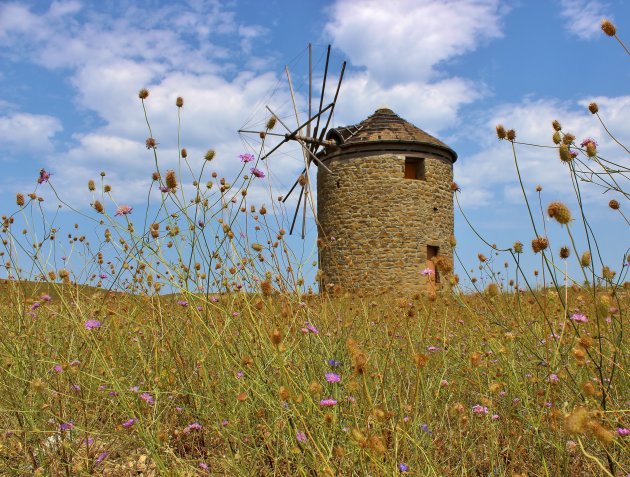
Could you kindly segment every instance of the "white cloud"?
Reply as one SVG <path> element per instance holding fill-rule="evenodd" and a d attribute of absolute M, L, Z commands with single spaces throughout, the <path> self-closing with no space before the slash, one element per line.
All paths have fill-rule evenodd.
<path fill-rule="evenodd" d="M 14 154 L 20 154 L 48 152 L 53 149 L 52 138 L 63 129 L 61 123 L 57 118 L 46 115 L 39 115 L 17 112 L 12 114 L 4 116 L 0 116 L 0 142 L 4 151 L 9 151 Z"/>
<path fill-rule="evenodd" d="M 553 133 L 551 122 L 555 119 L 560 120 L 564 131 L 575 135 L 577 145 L 587 136 L 598 141 L 598 152 L 605 159 L 619 163 L 626 163 L 627 153 L 610 138 L 594 116 L 588 112 L 587 105 L 594 100 L 600 105 L 600 112 L 607 125 L 622 143 L 630 144 L 630 131 L 621 125 L 630 124 L 630 96 L 586 98 L 573 104 L 561 103 L 554 100 L 524 101 L 517 104 L 505 104 L 490 112 L 487 119 L 481 123 L 467 127 L 462 133 L 471 137 L 482 138 L 478 153 L 468 157 L 460 157 L 455 166 L 455 179 L 462 188 L 461 200 L 469 207 L 479 207 L 494 204 L 509 204 L 522 203 L 522 193 L 519 186 L 511 147 L 508 142 L 495 139 L 494 131 L 496 124 L 502 124 L 507 128 L 514 128 L 517 133 L 517 141 L 554 147 L 551 137 Z M 536 185 L 541 185 L 547 193 L 561 200 L 570 200 L 574 194 L 567 165 L 561 162 L 556 149 L 533 147 L 517 144 L 516 148 L 519 167 L 527 194 L 533 194 Z M 592 184 L 582 183 L 584 198 L 588 202 L 598 201 L 603 203 L 602 195 L 603 189 Z M 580 156 L 588 164 L 600 171 L 592 161 Z M 627 179 L 621 182 L 626 191 L 630 186 Z"/>
<path fill-rule="evenodd" d="M 561 16 L 567 20 L 565 28 L 573 34 L 584 39 L 592 39 L 600 34 L 600 26 L 601 20 L 607 16 L 606 12 L 607 8 L 605 4 L 597 0 L 560 0 L 561 12 Z"/>
<path fill-rule="evenodd" d="M 376 81 L 385 84 L 412 81 L 425 82 L 435 77 L 437 66 L 442 62 L 474 50 L 482 41 L 501 37 L 499 0 L 393 0 L 385 2 L 378 0 L 338 0 L 330 11 L 331 21 L 325 26 L 325 31 L 333 40 L 335 47 L 344 51 L 355 65 L 365 66 Z"/>

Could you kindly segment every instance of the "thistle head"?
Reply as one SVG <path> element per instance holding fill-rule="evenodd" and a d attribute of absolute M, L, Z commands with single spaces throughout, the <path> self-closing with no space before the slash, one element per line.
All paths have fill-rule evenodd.
<path fill-rule="evenodd" d="M 609 20 L 607 19 L 603 19 L 601 24 L 601 28 L 604 33 L 608 36 L 613 37 L 616 35 L 616 28 L 613 23 Z"/>

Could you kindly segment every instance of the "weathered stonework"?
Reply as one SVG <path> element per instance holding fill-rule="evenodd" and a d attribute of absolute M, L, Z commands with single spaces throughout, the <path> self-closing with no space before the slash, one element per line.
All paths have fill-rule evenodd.
<path fill-rule="evenodd" d="M 359 134 L 356 142 L 349 141 L 328 150 L 321 158 L 332 174 L 319 166 L 317 176 L 318 212 L 320 247 L 320 269 L 322 273 L 322 285 L 340 285 L 345 289 L 358 289 L 368 291 L 400 291 L 413 292 L 425 288 L 426 279 L 421 272 L 427 265 L 427 246 L 439 247 L 439 254 L 451 258 L 450 239 L 454 231 L 453 215 L 452 176 L 453 165 L 456 155 L 443 143 L 432 144 L 424 137 L 419 141 L 414 141 L 410 134 L 401 134 L 404 140 L 383 140 L 384 133 L 374 135 L 372 130 L 366 140 Z M 424 159 L 424 176 L 418 179 L 405 178 L 405 161 Z M 389 110 L 378 110 L 375 116 L 383 111 L 410 126 Z"/>

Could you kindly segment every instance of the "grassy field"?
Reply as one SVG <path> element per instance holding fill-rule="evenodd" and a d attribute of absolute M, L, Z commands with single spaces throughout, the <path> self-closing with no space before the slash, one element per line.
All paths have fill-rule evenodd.
<path fill-rule="evenodd" d="M 245 295 L 158 297 L 111 294 L 85 287 L 38 287 L 33 283 L 3 282 L 0 331 L 2 365 L 0 465 L 4 475 L 392 475 L 603 475 L 611 459 L 619 476 L 630 472 L 629 447 L 621 429 L 629 427 L 630 387 L 625 337 L 620 344 L 595 338 L 623 325 L 621 311 L 628 308 L 628 292 L 569 288 L 569 320 L 554 289 L 529 295 L 511 293 L 464 295 L 441 293 L 434 297 L 356 299 L 345 296 Z M 614 354 L 614 385 L 609 382 Z"/>

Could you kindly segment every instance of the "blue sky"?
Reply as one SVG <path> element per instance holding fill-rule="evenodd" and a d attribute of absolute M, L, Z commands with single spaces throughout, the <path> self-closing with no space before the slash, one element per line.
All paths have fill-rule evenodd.
<path fill-rule="evenodd" d="M 616 42 L 599 31 L 601 18 L 611 18 L 622 37 L 629 41 L 630 10 L 625 1 L 573 0 L 502 2 L 495 0 L 447 0 L 225 1 L 123 1 L 97 2 L 72 0 L 1 2 L 0 7 L 0 203 L 3 213 L 13 209 L 15 193 L 32 191 L 40 167 L 52 171 L 55 184 L 77 208 L 88 210 L 91 197 L 85 184 L 104 169 L 120 203 L 142 206 L 153 168 L 151 156 L 143 144 L 148 134 L 136 92 L 144 86 L 151 90 L 148 106 L 164 169 L 175 166 L 177 158 L 175 97 L 184 96 L 183 138 L 192 158 L 201 158 L 209 147 L 218 151 L 213 167 L 227 177 L 239 170 L 238 155 L 248 150 L 236 131 L 264 116 L 261 106 L 271 90 L 281 84 L 273 100 L 283 112 L 288 108 L 284 64 L 289 63 L 304 106 L 307 43 L 312 41 L 318 70 L 327 43 L 334 45 L 332 79 L 345 59 L 349 64 L 334 120 L 335 125 L 356 124 L 384 103 L 406 119 L 445 141 L 460 154 L 454 170 L 463 206 L 481 232 L 501 247 L 532 240 L 509 145 L 496 140 L 493 127 L 499 122 L 516 129 L 520 141 L 551 145 L 551 120 L 557 119 L 578 138 L 594 137 L 603 157 L 628 166 L 628 155 L 611 141 L 585 106 L 596 99 L 602 115 L 620 141 L 630 144 L 630 68 L 627 55 Z M 537 202 L 536 185 L 543 186 L 543 206 L 555 199 L 576 207 L 568 175 L 554 150 L 517 147 L 527 194 Z M 606 206 L 612 197 L 626 204 L 619 196 L 585 183 L 583 192 L 586 208 L 601 241 L 605 262 L 617 270 L 628 245 L 628 225 Z M 301 169 L 299 154 L 289 149 L 269 166 L 273 194 L 283 194 Z M 473 268 L 477 252 L 489 253 L 457 214 L 456 229 L 462 255 Z M 547 224 L 554 249 L 568 240 L 556 224 Z M 269 201 L 266 187 L 252 189 L 252 200 Z M 42 190 L 50 211 L 55 209 L 54 197 Z M 68 224 L 78 220 L 68 213 Z"/>

